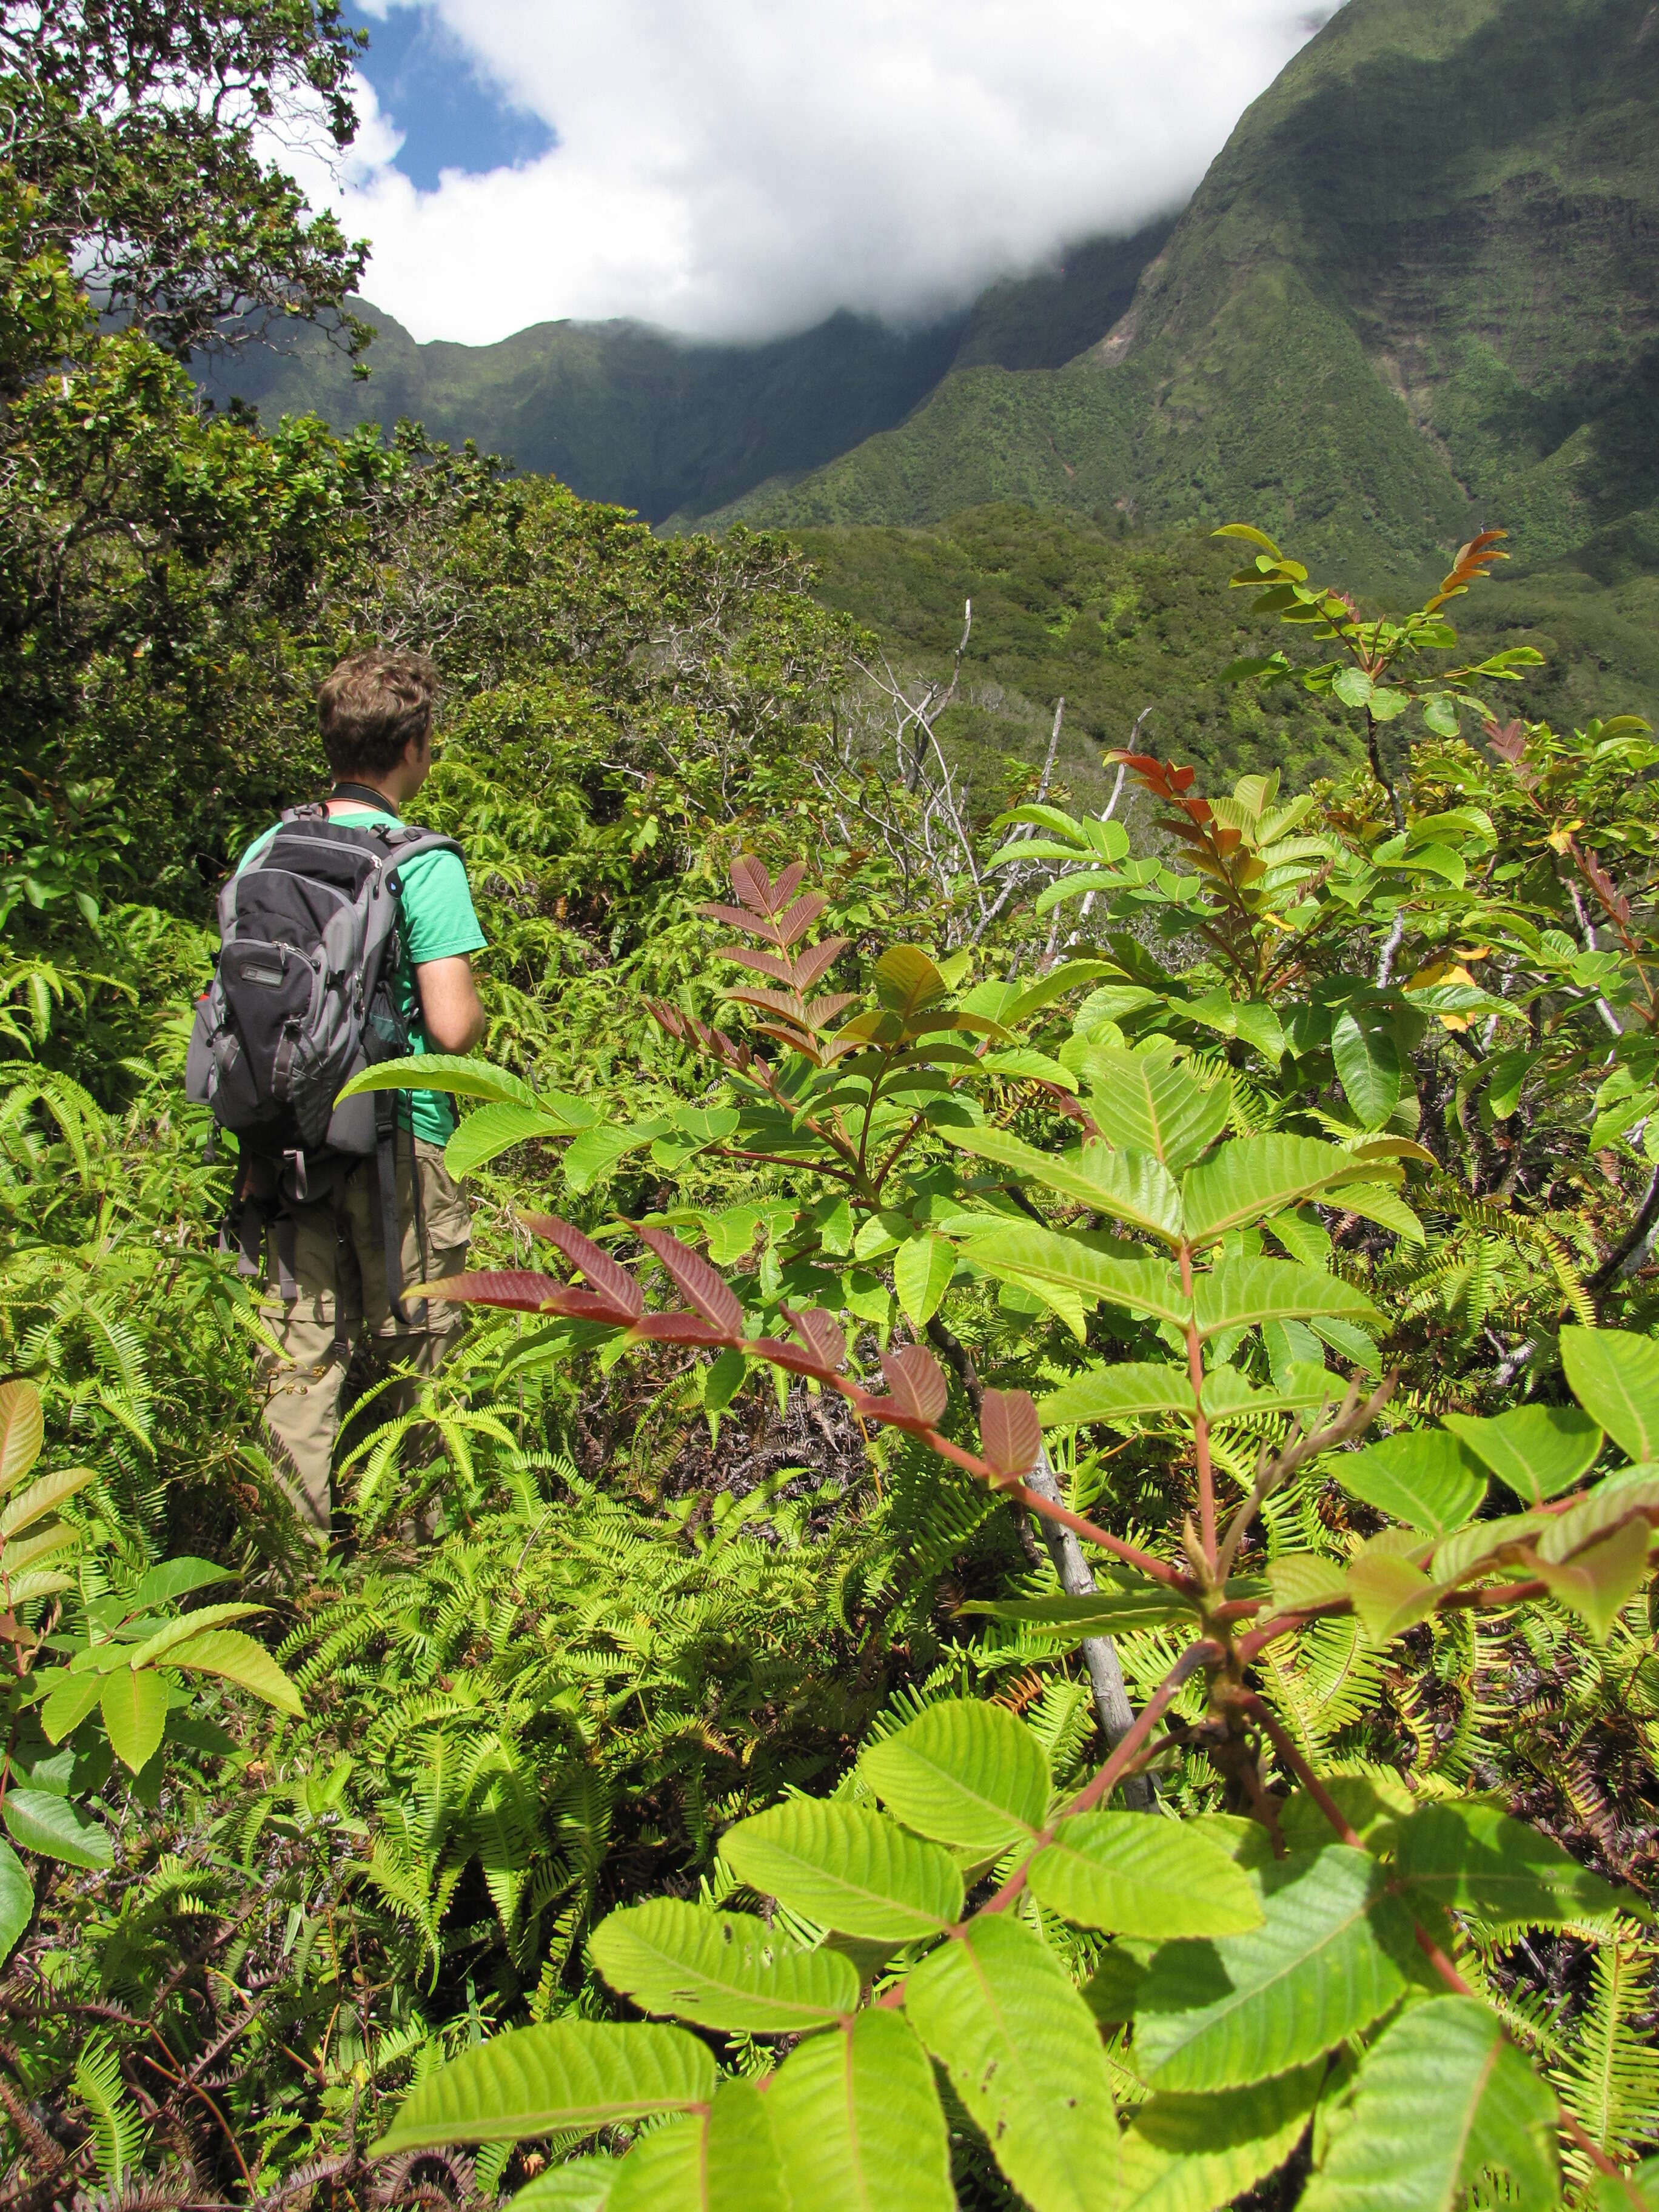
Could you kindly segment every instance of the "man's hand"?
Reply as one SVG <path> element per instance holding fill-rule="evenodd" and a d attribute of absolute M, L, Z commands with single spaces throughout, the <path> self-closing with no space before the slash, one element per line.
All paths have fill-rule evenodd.
<path fill-rule="evenodd" d="M 476 990 L 470 955 L 460 954 L 416 965 L 413 971 L 421 1005 L 422 1024 L 429 1048 L 436 1052 L 461 1055 L 471 1051 L 485 1034 L 486 1017 Z"/>

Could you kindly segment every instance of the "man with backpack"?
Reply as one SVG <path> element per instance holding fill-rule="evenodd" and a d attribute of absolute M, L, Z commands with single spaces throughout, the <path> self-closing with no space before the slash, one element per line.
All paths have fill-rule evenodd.
<path fill-rule="evenodd" d="M 419 653 L 368 650 L 343 660 L 321 686 L 318 709 L 321 738 L 335 781 L 327 803 L 291 809 L 246 853 L 220 898 L 221 949 L 213 986 L 199 1002 L 187 1086 L 239 1143 L 237 1190 L 227 1230 L 244 1272 L 266 1273 L 262 1314 L 282 1350 L 264 1364 L 266 1427 L 289 1495 L 308 1530 L 326 1546 L 332 1509 L 331 1462 L 352 1341 L 362 1323 L 386 1358 L 430 1374 L 454 1344 L 462 1316 L 439 1300 L 404 1302 L 403 1287 L 463 1272 L 471 1229 L 467 1201 L 443 1165 L 442 1147 L 456 1125 L 453 1102 L 439 1089 L 379 1090 L 335 1104 L 349 1078 L 376 1062 L 412 1054 L 469 1053 L 485 1030 L 470 957 L 484 945 L 459 845 L 401 820 L 430 771 L 435 669 Z"/>

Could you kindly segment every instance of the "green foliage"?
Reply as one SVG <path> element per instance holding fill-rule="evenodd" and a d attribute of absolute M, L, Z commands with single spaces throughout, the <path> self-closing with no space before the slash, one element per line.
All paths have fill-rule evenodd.
<path fill-rule="evenodd" d="M 1378 628 L 1262 544 L 1269 613 L 1312 609 L 1305 648 L 1259 671 L 1322 731 L 1410 692 L 1430 733 L 1407 756 L 1331 740 L 1353 770 L 1304 793 L 1246 759 L 1218 789 L 1147 751 L 1109 764 L 1134 805 L 1103 822 L 1011 775 L 931 871 L 902 855 L 937 820 L 917 792 L 872 784 L 864 847 L 841 818 L 853 635 L 805 598 L 796 558 L 767 540 L 674 543 L 463 453 L 202 416 L 143 333 L 99 334 L 49 269 L 15 292 L 65 356 L 11 409 L 13 651 L 0 1109 L 0 1571 L 9 1587 L 0 2060 L 15 2188 L 44 2203 L 88 2187 L 178 2203 L 497 2196 L 553 2205 L 1222 2204 L 1237 2197 L 1605 2190 L 1659 2137 L 1645 2044 L 1652 1950 L 1638 1893 L 1659 1732 L 1649 1615 L 1656 1091 L 1650 737 L 1633 723 L 1487 725 L 1442 602 Z M 301 702 L 329 655 L 368 635 L 434 641 L 451 690 L 427 818 L 462 836 L 489 933 L 489 1061 L 447 1069 L 468 1104 L 451 1158 L 477 1178 L 476 1326 L 392 1419 L 368 1365 L 339 1465 L 355 1540 L 321 1571 L 288 1556 L 252 1386 L 266 1334 L 212 1234 L 228 1177 L 176 1094 L 183 1018 L 212 948 L 187 917 L 274 795 L 301 796 Z M 32 562 L 59 538 L 73 552 L 50 604 Z M 120 527 L 85 534 L 91 479 Z M 1240 744 L 1269 710 L 1235 687 Z"/>
<path fill-rule="evenodd" d="M 1646 894 L 1564 834 L 1548 848 L 1610 917 L 1622 950 L 1575 975 L 1553 951 L 1492 808 L 1444 805 L 1436 755 L 1378 823 L 1383 775 L 1279 809 L 1271 776 L 1211 802 L 1186 769 L 1129 757 L 1193 873 L 1100 848 L 1066 817 L 1030 809 L 1103 906 L 1088 947 L 1034 992 L 904 943 L 879 952 L 862 990 L 818 991 L 847 945 L 801 869 L 733 864 L 734 906 L 708 910 L 750 940 L 724 955 L 765 981 L 727 988 L 749 1035 L 659 1003 L 657 1020 L 714 1067 L 722 1084 L 665 1166 L 764 1160 L 797 1195 L 761 1262 L 732 1279 L 677 1232 L 723 1249 L 720 1211 L 693 1204 L 595 1222 L 599 1239 L 556 1215 L 525 1217 L 582 1279 L 520 1269 L 456 1279 L 447 1293 L 728 1364 L 797 1375 L 1097 1552 L 1109 1589 L 973 1607 L 1029 1665 L 1048 1631 L 1112 1631 L 1144 1702 L 1103 1765 L 1066 1781 L 1040 1735 L 1004 1705 L 944 1696 L 878 1734 L 829 1802 L 799 1797 L 737 1821 L 720 1839 L 721 1889 L 694 1903 L 626 1907 L 595 1932 L 592 1961 L 620 1996 L 744 2039 L 794 2032 L 807 1959 L 824 1961 L 811 2044 L 846 2038 L 853 1959 L 872 2017 L 896 2012 L 947 2076 L 966 2125 L 1021 2199 L 1040 2209 L 1119 2202 L 1121 2166 L 1170 2200 L 1216 2204 L 1268 2173 L 1313 2111 L 1313 2201 L 1398 2190 L 1443 2205 L 1495 2166 L 1528 2202 L 1559 2202 L 1558 2130 L 1585 2160 L 1592 2138 L 1523 2054 L 1529 2033 L 1481 1997 L 1493 1949 L 1527 1929 L 1627 1929 L 1640 1904 L 1486 1798 L 1316 1770 L 1349 1731 L 1382 1748 L 1383 1655 L 1408 1635 L 1454 1638 L 1548 1611 L 1610 1646 L 1646 1577 L 1659 1489 L 1646 1469 L 1659 1395 L 1646 1334 L 1580 1318 L 1581 1279 L 1553 1281 L 1559 1382 L 1579 1401 L 1437 1421 L 1423 1390 L 1396 1407 L 1412 1352 L 1403 1255 L 1433 1258 L 1439 1154 L 1421 1140 L 1426 1054 L 1483 1019 L 1482 1065 L 1513 1020 L 1552 1091 L 1530 1143 L 1547 1147 L 1593 1024 L 1648 1024 Z M 1042 1486 L 1045 1429 L 1073 1464 L 1095 1423 L 1121 1434 L 1169 1502 L 1150 1533 L 1088 1517 Z M 722 2138 L 762 2202 L 812 2154 L 790 2106 L 761 2100 Z M 512 2079 L 512 2031 L 468 2062 L 468 2097 L 444 2108 L 451 2132 L 479 2140 Z M 647 2131 L 616 2166 L 616 2192 L 653 2191 L 668 2148 Z M 1160 1771 L 1177 1825 L 1105 1802 L 1146 1768 Z M 1204 948 L 1184 973 L 1162 965 L 1131 921 Z M 1030 1297 L 1024 1336 L 1000 1344 L 994 1316 L 1008 1291 Z M 1492 725 L 1494 750 L 1530 794 L 1528 745 Z M 724 2088 L 682 2137 L 712 2160 Z M 1480 930 L 1492 968 L 1479 983 L 1446 953 Z M 1396 657 L 1424 641 L 1427 615 L 1364 649 Z M 592 1191 L 581 1133 L 566 1141 L 572 1191 Z M 1072 1376 L 1037 1407 L 1026 1380 Z M 539 2136 L 559 2124 L 552 2107 L 516 2124 Z M 906 1309 L 916 1341 L 889 1348 Z"/>

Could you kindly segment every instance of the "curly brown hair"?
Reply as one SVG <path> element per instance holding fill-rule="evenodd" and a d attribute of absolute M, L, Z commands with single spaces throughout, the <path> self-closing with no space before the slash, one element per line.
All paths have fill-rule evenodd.
<path fill-rule="evenodd" d="M 341 661 L 320 686 L 318 700 L 319 726 L 325 751 L 336 778 L 362 778 L 384 775 L 402 759 L 407 745 L 430 727 L 438 684 L 436 666 L 428 656 L 414 651 L 374 649 L 359 652 Z"/>

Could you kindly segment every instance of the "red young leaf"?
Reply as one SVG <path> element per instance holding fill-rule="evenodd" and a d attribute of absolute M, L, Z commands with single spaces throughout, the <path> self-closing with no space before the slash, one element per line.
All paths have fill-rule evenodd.
<path fill-rule="evenodd" d="M 727 989 L 724 994 L 728 1000 L 792 1019 L 799 1018 L 805 1012 L 801 1001 L 791 993 L 776 991 L 760 987 L 738 987 Z"/>
<path fill-rule="evenodd" d="M 880 1356 L 880 1364 L 893 1396 L 907 1416 L 931 1426 L 945 1411 L 948 1400 L 948 1386 L 936 1359 L 923 1346 L 913 1345 Z"/>
<path fill-rule="evenodd" d="M 724 1345 L 727 1340 L 726 1334 L 708 1322 L 691 1312 L 678 1310 L 646 1315 L 634 1323 L 629 1334 L 632 1340 L 648 1340 L 684 1345 Z"/>
<path fill-rule="evenodd" d="M 641 1226 L 636 1232 L 661 1261 L 685 1298 L 722 1338 L 733 1339 L 742 1336 L 743 1308 L 726 1284 L 706 1260 L 666 1231 Z"/>
<path fill-rule="evenodd" d="M 722 922 L 775 944 L 777 940 L 775 927 L 769 919 L 717 902 L 701 903 L 696 911 L 704 918 Z"/>
<path fill-rule="evenodd" d="M 1589 880 L 1608 912 L 1620 922 L 1627 922 L 1629 918 L 1629 902 L 1619 894 L 1615 884 L 1593 853 L 1585 852 L 1580 854 L 1581 864 Z"/>
<path fill-rule="evenodd" d="M 757 1033 L 774 1038 L 791 1050 L 800 1053 L 816 1065 L 821 1064 L 814 1041 L 811 1036 L 804 1030 L 769 1023 L 757 1024 Z"/>
<path fill-rule="evenodd" d="M 459 1303 L 475 1303 L 530 1312 L 540 1311 L 552 1299 L 568 1291 L 571 1286 L 551 1276 L 532 1271 L 515 1270 L 475 1271 L 406 1287 L 405 1296 L 424 1296 Z"/>
<path fill-rule="evenodd" d="M 787 866 L 770 889 L 769 911 L 775 915 L 781 913 L 793 897 L 806 872 L 806 863 L 799 860 Z"/>
<path fill-rule="evenodd" d="M 755 914 L 769 917 L 775 911 L 769 873 L 763 863 L 756 856 L 745 854 L 734 860 L 730 869 L 730 878 L 735 896 Z"/>
<path fill-rule="evenodd" d="M 754 1340 L 750 1349 L 772 1364 L 823 1381 L 829 1380 L 834 1370 L 824 1366 L 816 1354 L 785 1339 L 768 1337 Z"/>
<path fill-rule="evenodd" d="M 777 942 L 786 948 L 798 942 L 822 914 L 827 903 L 823 895 L 816 892 L 801 893 L 776 921 Z"/>
<path fill-rule="evenodd" d="M 793 964 L 780 954 L 738 946 L 720 947 L 716 956 L 730 960 L 754 971 L 769 976 L 787 987 L 797 988 Z"/>
<path fill-rule="evenodd" d="M 790 980 L 794 989 L 804 996 L 817 983 L 848 942 L 845 936 L 827 939 L 799 955 L 795 961 Z"/>
<path fill-rule="evenodd" d="M 557 1217 L 528 1214 L 520 1218 L 532 1231 L 554 1243 L 604 1297 L 632 1319 L 643 1311 L 643 1296 L 632 1273 L 573 1226 Z"/>
<path fill-rule="evenodd" d="M 982 1395 L 981 1412 L 981 1453 L 999 1475 L 1012 1480 L 1024 1476 L 1036 1464 L 1042 1449 L 1041 1426 L 1035 1402 L 1029 1394 L 1022 1391 L 986 1390 Z"/>
<path fill-rule="evenodd" d="M 577 1285 L 561 1285 L 556 1291 L 543 1301 L 541 1310 L 554 1312 L 564 1317 L 586 1319 L 626 1325 L 633 1316 L 611 1298 Z"/>
<path fill-rule="evenodd" d="M 1486 733 L 1490 749 L 1501 758 L 1511 763 L 1517 762 L 1523 757 L 1526 741 L 1525 726 L 1516 719 L 1503 726 L 1490 720 L 1486 726 Z"/>
<path fill-rule="evenodd" d="M 846 1365 L 847 1354 L 842 1328 L 833 1315 L 823 1309 L 814 1308 L 799 1311 L 786 1306 L 783 1310 L 792 1326 L 822 1365 L 837 1372 Z"/>
<path fill-rule="evenodd" d="M 1177 768 L 1172 763 L 1168 763 L 1166 769 L 1167 777 L 1172 789 L 1178 793 L 1185 793 L 1194 781 L 1196 775 L 1195 768 L 1189 766 Z"/>
<path fill-rule="evenodd" d="M 648 1012 L 670 1036 L 678 1041 L 684 1041 L 690 1033 L 686 1018 L 666 1002 L 648 998 L 645 1002 Z"/>
<path fill-rule="evenodd" d="M 822 1030 L 838 1017 L 848 1006 L 854 1003 L 854 994 L 835 994 L 815 999 L 805 1007 L 805 1019 L 813 1030 Z"/>

